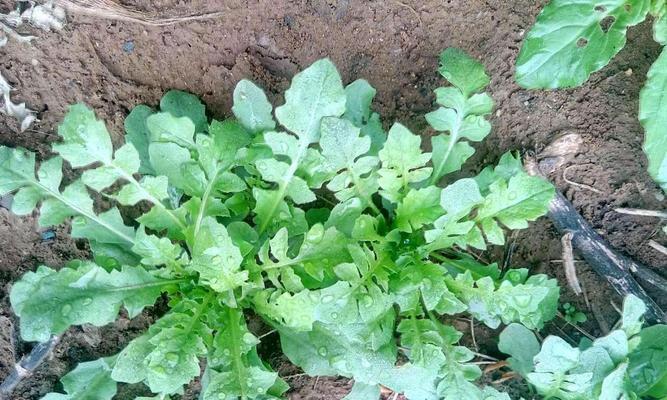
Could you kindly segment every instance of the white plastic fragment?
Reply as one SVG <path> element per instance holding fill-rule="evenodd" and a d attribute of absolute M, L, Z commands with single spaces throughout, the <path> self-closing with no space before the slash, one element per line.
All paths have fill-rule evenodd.
<path fill-rule="evenodd" d="M 20 122 L 20 128 L 21 132 L 25 131 L 36 119 L 36 112 L 26 107 L 24 103 L 13 103 L 10 97 L 11 87 L 2 74 L 0 72 L 0 93 L 1 97 L 0 102 L 0 112 L 9 116 L 14 117 Z M 4 37 L 0 39 L 0 47 L 4 46 L 8 38 Z"/>
<path fill-rule="evenodd" d="M 43 4 L 35 5 L 35 2 L 30 1 L 31 6 L 20 13 L 17 9 L 2 17 L 5 23 L 14 27 L 20 26 L 23 22 L 27 22 L 32 25 L 42 30 L 49 31 L 52 29 L 59 30 L 63 28 L 66 22 L 66 15 L 64 9 L 54 4 L 52 0 L 50 0 Z"/>
<path fill-rule="evenodd" d="M 0 26 L 6 35 L 23 42 L 28 42 L 35 38 L 32 36 L 25 36 L 17 33 L 12 29 L 21 25 L 26 22 L 38 28 L 46 31 L 62 29 L 66 22 L 66 14 L 64 9 L 54 4 L 53 0 L 49 0 L 43 4 L 37 4 L 33 1 L 27 1 L 31 5 L 21 13 L 17 7 L 17 9 L 5 15 L 0 13 Z M 10 97 L 11 87 L 0 72 L 0 112 L 9 116 L 17 118 L 20 123 L 20 129 L 23 133 L 36 119 L 36 112 L 26 107 L 25 103 L 13 103 Z M 0 39 L 0 47 L 4 46 L 7 42 L 7 36 L 3 35 Z"/>

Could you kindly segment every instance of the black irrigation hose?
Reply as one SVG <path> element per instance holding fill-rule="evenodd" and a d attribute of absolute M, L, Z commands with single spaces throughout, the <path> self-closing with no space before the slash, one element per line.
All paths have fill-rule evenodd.
<path fill-rule="evenodd" d="M 23 357 L 19 362 L 15 364 L 13 370 L 0 386 L 0 400 L 9 400 L 12 393 L 16 387 L 25 377 L 30 376 L 33 372 L 51 353 L 59 341 L 61 336 L 52 336 L 48 341 L 35 345 L 31 352 L 26 356 Z"/>
<path fill-rule="evenodd" d="M 608 281 L 617 292 L 624 297 L 629 294 L 633 294 L 642 300 L 648 309 L 645 318 L 649 324 L 666 323 L 665 313 L 645 291 L 635 279 L 635 277 L 647 285 L 667 293 L 667 280 L 639 263 L 615 251 L 591 226 L 576 210 L 572 203 L 556 189 L 556 194 L 549 207 L 549 217 L 558 231 L 562 234 L 571 233 L 573 246 L 590 267 L 600 276 Z M 530 175 L 543 176 L 534 158 L 525 157 L 525 167 Z"/>

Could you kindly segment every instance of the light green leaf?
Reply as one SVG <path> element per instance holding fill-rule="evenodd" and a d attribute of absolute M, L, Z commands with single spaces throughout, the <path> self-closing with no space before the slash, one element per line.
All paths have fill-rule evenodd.
<path fill-rule="evenodd" d="M 458 49 L 449 48 L 441 54 L 441 73 L 454 86 L 448 87 L 442 87 L 435 90 L 436 100 L 442 107 L 426 115 L 426 120 L 435 130 L 450 133 L 432 137 L 433 159 L 433 171 L 429 183 L 434 186 L 444 175 L 459 170 L 465 161 L 474 153 L 474 149 L 467 143 L 458 141 L 464 138 L 473 141 L 479 141 L 483 139 L 490 133 L 491 125 L 483 116 L 491 113 L 494 103 L 490 96 L 484 93 L 475 93 L 484 89 L 489 84 L 489 79 L 484 70 L 484 66 Z"/>
<path fill-rule="evenodd" d="M 603 382 L 600 395 L 598 400 L 613 400 L 630 398 L 625 388 L 625 375 L 628 365 L 627 363 L 621 363 L 613 372 L 606 376 Z"/>
<path fill-rule="evenodd" d="M 460 49 L 452 48 L 448 48 L 440 54 L 440 66 L 439 71 L 443 77 L 460 90 L 467 97 L 479 91 L 488 85 L 490 80 L 483 67 L 479 62 L 469 56 Z"/>
<path fill-rule="evenodd" d="M 153 324 L 146 333 L 132 340 L 119 354 L 111 376 L 116 382 L 136 383 L 144 381 L 153 393 L 171 394 L 180 391 L 184 385 L 200 374 L 199 361 L 198 357 L 203 356 L 206 351 L 205 343 L 211 340 L 211 332 L 199 319 L 201 313 L 208 304 L 205 298 L 201 303 L 186 298 L 179 303 L 166 315 Z"/>
<path fill-rule="evenodd" d="M 196 133 L 205 132 L 207 128 L 207 119 L 205 113 L 205 107 L 196 95 L 177 90 L 169 90 L 162 98 L 160 102 L 160 107 L 161 111 L 169 113 L 176 117 L 186 117 L 190 119 L 194 125 Z"/>
<path fill-rule="evenodd" d="M 667 98 L 665 92 L 667 85 L 667 50 L 663 49 L 661 53 L 648 72 L 646 84 L 640 92 L 639 119 L 645 131 L 645 138 L 643 148 L 648 160 L 648 173 L 667 194 Z"/>
<path fill-rule="evenodd" d="M 536 23 L 528 33 L 516 63 L 516 78 L 519 85 L 528 88 L 554 88 L 579 86 L 589 78 L 590 74 L 604 67 L 625 45 L 627 28 L 643 21 L 649 9 L 650 2 L 645 0 L 582 0 L 574 2 L 566 0 L 552 0 L 544 8 L 538 17 Z"/>
<path fill-rule="evenodd" d="M 271 241 L 265 245 L 259 255 L 262 269 L 266 271 L 291 268 L 304 277 L 309 276 L 320 282 L 325 276 L 332 277 L 334 267 L 338 264 L 351 261 L 347 248 L 348 240 L 345 236 L 334 228 L 325 228 L 320 224 L 315 224 L 305 235 L 304 240 L 295 257 L 291 257 L 287 254 L 288 242 L 288 229 L 284 228 L 278 231 Z M 268 256 L 269 247 L 275 261 Z"/>
<path fill-rule="evenodd" d="M 459 171 L 464 163 L 474 154 L 474 149 L 466 142 L 453 142 L 454 138 L 449 135 L 438 135 L 431 138 L 434 170 L 432 179 L 434 182 L 438 180 L 443 176 L 452 172 Z"/>
<path fill-rule="evenodd" d="M 40 266 L 37 271 L 25 274 L 12 288 L 10 299 L 14 312 L 20 317 L 22 338 L 27 341 L 46 341 L 52 334 L 60 334 L 72 325 L 90 324 L 101 326 L 114 321 L 122 304 L 127 310 L 131 317 L 136 316 L 144 307 L 152 304 L 161 292 L 173 285 L 175 281 L 159 279 L 151 275 L 141 267 L 127 267 L 109 272 L 90 262 L 80 262 L 77 268 L 65 267 L 56 272 L 48 267 Z"/>
<path fill-rule="evenodd" d="M 217 292 L 227 292 L 243 285 L 248 280 L 248 271 L 241 270 L 241 262 L 243 258 L 239 250 L 232 241 L 224 225 L 220 224 L 212 217 L 205 217 L 201 223 L 201 227 L 192 248 L 192 263 L 190 267 L 199 273 L 201 283 L 209 286 Z"/>
<path fill-rule="evenodd" d="M 142 257 L 141 262 L 146 265 L 150 266 L 169 265 L 176 262 L 181 256 L 183 249 L 179 246 L 174 244 L 167 238 L 159 238 L 154 235 L 150 235 L 146 234 L 143 225 L 137 230 L 136 241 L 132 249 L 136 254 Z"/>
<path fill-rule="evenodd" d="M 379 115 L 371 111 L 371 103 L 376 94 L 376 90 L 366 81 L 361 78 L 349 84 L 345 89 L 346 97 L 346 110 L 342 117 L 353 123 L 356 127 L 360 128 L 363 136 L 371 138 L 371 145 L 369 151 L 369 155 L 376 155 L 383 145 L 386 139 L 386 134 L 383 130 Z"/>
<path fill-rule="evenodd" d="M 640 334 L 640 342 L 638 346 L 629 356 L 628 376 L 634 390 L 641 395 L 650 395 L 656 398 L 661 398 L 667 395 L 667 343 L 665 340 L 667 333 L 667 325 L 656 325 L 643 329 Z"/>
<path fill-rule="evenodd" d="M 281 124 L 300 138 L 302 142 L 307 144 L 319 141 L 320 122 L 323 117 L 330 116 L 340 117 L 345 111 L 346 95 L 338 72 L 332 62 L 328 59 L 323 59 L 316 62 L 301 72 L 294 76 L 291 87 L 285 92 L 285 104 L 276 108 L 275 113 L 276 117 Z"/>
<path fill-rule="evenodd" d="M 627 337 L 631 337 L 639 333 L 643 324 L 643 320 L 642 318 L 647 309 L 644 303 L 637 297 L 631 294 L 624 298 L 622 320 L 622 329 L 627 333 Z"/>
<path fill-rule="evenodd" d="M 336 197 L 341 201 L 345 201 L 353 197 L 357 197 L 363 200 L 367 206 L 372 204 L 372 196 L 378 190 L 377 176 L 374 170 L 380 161 L 376 158 L 371 156 L 363 157 L 371 148 L 371 138 L 360 136 L 360 129 L 355 127 L 350 121 L 329 117 L 322 120 L 320 145 L 322 149 L 322 154 L 330 165 L 330 169 L 340 173 L 330 181 L 327 187 L 336 193 Z"/>
<path fill-rule="evenodd" d="M 115 381 L 111 379 L 111 366 L 114 362 L 114 358 L 101 358 L 94 361 L 79 363 L 75 369 L 71 371 L 61 378 L 61 382 L 64 390 L 67 394 L 53 393 L 47 393 L 41 400 L 76 400 L 83 399 L 110 400 L 116 395 L 117 389 L 117 385 Z"/>
<path fill-rule="evenodd" d="M 232 108 L 232 112 L 245 128 L 254 133 L 275 129 L 275 122 L 272 116 L 272 106 L 269 102 L 263 90 L 250 81 L 245 79 L 240 81 L 236 86 L 233 94 L 234 104 Z"/>
<path fill-rule="evenodd" d="M 195 126 L 192 120 L 187 117 L 177 117 L 170 113 L 166 112 L 154 113 L 146 119 L 146 125 L 150 135 L 150 142 L 168 142 L 177 144 L 182 147 L 187 148 L 194 148 L 194 142 Z"/>
<path fill-rule="evenodd" d="M 355 382 L 351 391 L 341 400 L 378 400 L 380 397 L 380 386 L 376 384 L 377 385 L 371 385 L 359 382 Z"/>
<path fill-rule="evenodd" d="M 505 328 L 500 334 L 499 339 L 498 349 L 502 352 L 511 356 L 507 361 L 512 369 L 525 377 L 533 370 L 533 359 L 540 351 L 540 346 L 533 332 L 520 324 L 512 323 Z"/>
<path fill-rule="evenodd" d="M 379 153 L 379 157 L 382 163 L 382 167 L 379 172 L 380 176 L 379 181 L 382 196 L 393 202 L 398 202 L 404 196 L 409 184 L 419 182 L 427 178 L 431 173 L 432 169 L 424 166 L 431 158 L 431 153 L 421 153 L 421 138 L 413 134 L 405 127 L 399 123 L 395 123 L 390 130 L 385 145 Z"/>
<path fill-rule="evenodd" d="M 241 398 L 252 400 L 259 400 L 280 399 L 288 387 L 279 377 L 277 373 L 269 369 L 260 359 L 257 354 L 256 347 L 259 341 L 248 329 L 242 314 L 238 309 L 228 308 L 220 312 L 223 326 L 214 339 L 212 348 L 208 356 L 207 368 L 202 379 L 202 400 L 235 400 Z"/>
<path fill-rule="evenodd" d="M 549 279 L 544 275 L 532 275 L 523 283 L 519 282 L 514 283 L 504 279 L 496 289 L 493 279 L 487 276 L 476 280 L 472 278 L 470 271 L 458 275 L 454 279 L 448 278 L 447 282 L 451 291 L 468 306 L 468 310 L 474 317 L 492 328 L 497 328 L 501 322 L 508 324 L 512 322 L 519 322 L 531 329 L 541 329 L 545 322 L 550 320 L 556 315 L 559 289 L 556 279 Z"/>
<path fill-rule="evenodd" d="M 510 178 L 508 184 L 503 180 L 496 181 L 490 188 L 490 193 L 479 208 L 475 220 L 482 225 L 482 228 L 493 228 L 486 234 L 499 235 L 498 231 L 489 219 L 494 219 L 511 229 L 525 229 L 528 225 L 528 221 L 533 221 L 547 212 L 549 204 L 554 194 L 554 187 L 544 179 L 523 173 Z M 501 244 L 499 240 L 494 240 L 496 244 Z"/>
<path fill-rule="evenodd" d="M 653 36 L 654 40 L 662 45 L 667 45 L 667 6 L 663 6 L 663 10 L 659 14 L 654 20 L 653 25 Z"/>
<path fill-rule="evenodd" d="M 396 217 L 395 221 L 396 225 L 401 231 L 408 232 L 419 230 L 422 226 L 433 223 L 439 217 L 443 215 L 444 211 L 440 204 L 441 196 L 441 189 L 434 186 L 430 186 L 425 188 L 410 190 L 398 206 L 396 210 Z"/>
<path fill-rule="evenodd" d="M 57 152 L 75 168 L 83 167 L 99 161 L 105 164 L 111 164 L 112 158 L 112 143 L 108 132 L 103 121 L 97 120 L 94 112 L 82 104 L 77 104 L 70 107 L 62 123 L 58 128 L 58 133 L 63 139 L 62 143 L 53 144 L 53 149 Z"/>
<path fill-rule="evenodd" d="M 126 118 L 124 123 L 126 143 L 132 144 L 135 148 L 140 156 L 141 164 L 139 170 L 140 174 L 155 174 L 150 162 L 148 149 L 150 133 L 146 125 L 146 119 L 155 112 L 150 107 L 143 105 L 138 105 L 132 109 L 130 113 Z"/>

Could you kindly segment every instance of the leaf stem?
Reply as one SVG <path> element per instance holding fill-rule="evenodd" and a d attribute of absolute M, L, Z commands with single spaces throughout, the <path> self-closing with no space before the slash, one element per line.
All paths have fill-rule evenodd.
<path fill-rule="evenodd" d="M 457 116 L 456 120 L 450 132 L 450 139 L 448 147 L 443 156 L 442 161 L 439 165 L 435 165 L 430 179 L 429 180 L 429 185 L 436 185 L 436 184 L 440 177 L 439 177 L 446 163 L 452 152 L 454 147 L 458 141 L 460 132 L 460 128 L 463 122 L 464 116 L 463 110 L 455 109 Z"/>
<path fill-rule="evenodd" d="M 205 215 L 207 204 L 212 191 L 218 176 L 222 169 L 218 167 L 215 172 L 211 178 L 210 178 L 202 198 L 199 211 L 196 219 L 193 236 L 193 239 L 195 239 L 201 227 L 201 224 Z"/>
<path fill-rule="evenodd" d="M 110 164 L 114 168 L 120 173 L 122 178 L 123 178 L 139 189 L 145 198 L 154 205 L 162 209 L 183 231 L 186 227 L 180 219 L 173 213 L 171 209 L 167 208 L 160 200 L 156 198 L 145 189 L 132 175 L 128 174 L 120 168 Z"/>
<path fill-rule="evenodd" d="M 232 354 L 233 360 L 232 360 L 239 384 L 241 400 L 247 400 L 246 388 L 247 378 L 245 367 L 243 364 L 241 346 L 241 337 L 238 323 L 238 319 L 243 317 L 239 314 L 239 310 L 236 308 L 227 307 L 227 315 L 228 319 L 231 344 L 233 345 Z"/>
<path fill-rule="evenodd" d="M 134 239 L 119 231 L 101 219 L 95 214 L 85 210 L 79 207 L 65 198 L 61 193 L 57 192 L 35 180 L 27 179 L 29 183 L 38 187 L 52 197 L 64 204 L 76 213 L 93 221 L 103 227 L 128 243 L 134 245 Z"/>
<path fill-rule="evenodd" d="M 299 164 L 304 156 L 309 145 L 308 141 L 304 139 L 300 139 L 299 147 L 296 156 L 291 161 L 291 163 L 283 178 L 279 184 L 278 190 L 278 194 L 275 198 L 269 209 L 270 210 L 265 220 L 260 223 L 258 234 L 260 236 L 264 233 L 272 219 L 280 203 L 284 199 L 288 186 L 292 179 L 297 169 Z"/>

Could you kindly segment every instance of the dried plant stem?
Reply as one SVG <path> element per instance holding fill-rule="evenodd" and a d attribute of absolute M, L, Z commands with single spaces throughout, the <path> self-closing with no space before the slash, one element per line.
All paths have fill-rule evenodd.
<path fill-rule="evenodd" d="M 193 15 L 175 17 L 155 18 L 151 17 L 140 11 L 134 10 L 109 0 L 56 0 L 55 3 L 64 8 L 70 13 L 87 15 L 107 19 L 125 21 L 151 26 L 165 26 L 188 22 L 199 21 L 218 18 L 223 16 L 223 12 L 215 12 Z"/>
<path fill-rule="evenodd" d="M 650 210 L 631 208 L 617 208 L 613 211 L 623 214 L 639 216 L 652 217 L 656 218 L 667 219 L 667 212 L 654 210 Z"/>
<path fill-rule="evenodd" d="M 562 248 L 563 262 L 567 283 L 576 295 L 580 295 L 583 291 L 579 282 L 575 265 L 572 246 L 572 233 L 570 231 L 561 237 Z"/>
<path fill-rule="evenodd" d="M 593 270 L 601 277 L 605 279 L 620 295 L 625 296 L 632 294 L 641 299 L 647 306 L 646 320 L 652 324 L 665 322 L 665 313 L 637 282 L 635 277 L 644 284 L 667 293 L 667 280 L 653 271 L 629 258 L 615 251 L 606 242 L 576 210 L 572 204 L 557 190 L 556 194 L 549 206 L 549 217 L 561 234 L 572 233 L 572 245 Z M 540 170 L 535 158 L 530 156 L 525 158 L 525 166 L 529 174 L 537 176 L 544 176 Z"/>
<path fill-rule="evenodd" d="M 653 240 L 649 240 L 648 245 L 654 249 L 664 254 L 665 255 L 667 255 L 667 247 L 664 246 L 660 244 Z"/>

